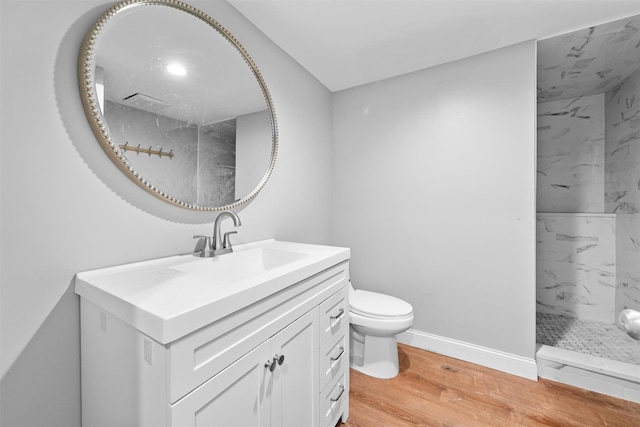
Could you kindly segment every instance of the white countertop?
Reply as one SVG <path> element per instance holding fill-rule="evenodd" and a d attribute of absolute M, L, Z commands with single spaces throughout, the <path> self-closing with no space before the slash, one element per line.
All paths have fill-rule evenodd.
<path fill-rule="evenodd" d="M 75 292 L 81 296 L 163 344 L 167 344 L 249 305 L 278 292 L 304 279 L 349 259 L 351 250 L 346 248 L 276 241 L 272 239 L 236 246 L 233 253 L 220 255 L 212 258 L 200 258 L 191 254 L 170 257 L 78 273 L 75 279 Z"/>

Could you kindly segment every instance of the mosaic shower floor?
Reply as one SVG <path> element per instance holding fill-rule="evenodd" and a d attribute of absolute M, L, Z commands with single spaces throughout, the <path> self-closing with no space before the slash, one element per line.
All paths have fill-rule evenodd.
<path fill-rule="evenodd" d="M 537 313 L 537 343 L 609 359 L 632 364 L 640 365 L 640 341 L 633 339 L 616 325 L 602 322 L 581 320 L 560 315 Z"/>

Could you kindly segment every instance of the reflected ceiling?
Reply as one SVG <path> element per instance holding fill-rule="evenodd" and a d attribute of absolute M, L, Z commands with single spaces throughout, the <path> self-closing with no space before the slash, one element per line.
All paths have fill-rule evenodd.
<path fill-rule="evenodd" d="M 106 100 L 159 114 L 192 124 L 201 125 L 215 123 L 242 115 L 265 110 L 265 99 L 247 64 L 235 47 L 208 24 L 180 10 L 167 7 L 142 6 L 137 9 L 125 10 L 118 19 L 111 20 L 105 32 L 109 35 L 100 39 L 96 55 L 96 64 L 104 70 L 104 87 Z M 175 75 L 165 72 L 166 67 L 176 63 L 183 65 L 185 75 Z M 191 100 L 185 104 L 184 99 Z"/>

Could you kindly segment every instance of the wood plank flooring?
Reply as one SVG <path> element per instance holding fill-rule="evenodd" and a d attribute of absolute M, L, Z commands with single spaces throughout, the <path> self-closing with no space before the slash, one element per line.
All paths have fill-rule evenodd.
<path fill-rule="evenodd" d="M 350 416 L 347 423 L 337 423 L 343 427 L 464 426 L 574 426 L 578 427 L 599 426 L 640 427 L 640 404 L 618 399 L 544 379 L 533 381 L 401 344 L 399 348 L 400 373 L 396 378 L 388 380 L 374 379 L 351 369 Z"/>

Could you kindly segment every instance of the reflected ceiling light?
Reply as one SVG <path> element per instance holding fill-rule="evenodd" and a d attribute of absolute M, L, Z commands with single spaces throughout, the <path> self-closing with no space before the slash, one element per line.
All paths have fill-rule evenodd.
<path fill-rule="evenodd" d="M 172 64 L 168 64 L 166 68 L 168 72 L 174 75 L 179 76 L 185 76 L 187 73 L 187 69 L 186 71 L 185 67 L 180 64 L 176 63 L 170 63 Z"/>

